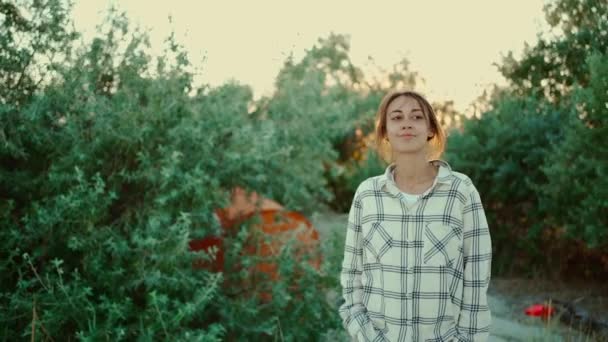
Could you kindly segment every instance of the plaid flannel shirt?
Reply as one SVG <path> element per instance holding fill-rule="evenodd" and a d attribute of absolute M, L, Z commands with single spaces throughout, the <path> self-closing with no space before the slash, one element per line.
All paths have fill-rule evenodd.
<path fill-rule="evenodd" d="M 356 191 L 349 214 L 341 276 L 344 301 L 339 310 L 344 326 L 353 338 L 365 341 L 484 341 L 488 339 L 491 316 L 486 297 L 490 276 L 492 251 L 489 229 L 479 194 L 469 177 L 461 173 L 453 171 L 447 162 L 435 159 L 434 164 L 439 166 L 438 174 L 432 186 L 414 203 L 405 201 L 393 178 L 394 164 L 389 165 L 383 175 L 369 178 L 361 183 Z"/>

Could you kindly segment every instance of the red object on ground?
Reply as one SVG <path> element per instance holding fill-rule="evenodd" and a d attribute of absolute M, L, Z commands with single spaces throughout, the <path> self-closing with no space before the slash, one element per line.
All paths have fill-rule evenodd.
<path fill-rule="evenodd" d="M 534 304 L 525 309 L 525 313 L 526 315 L 531 316 L 545 318 L 552 316 L 555 310 L 552 306 L 541 304 Z"/>

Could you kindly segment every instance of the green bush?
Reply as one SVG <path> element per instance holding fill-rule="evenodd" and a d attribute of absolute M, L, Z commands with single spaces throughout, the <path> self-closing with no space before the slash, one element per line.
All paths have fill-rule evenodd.
<path fill-rule="evenodd" d="M 494 242 L 496 274 L 506 271 L 550 274 L 599 278 L 608 275 L 605 248 L 608 244 L 606 229 L 606 173 L 608 159 L 606 125 L 607 57 L 606 40 L 593 37 L 605 36 L 608 31 L 608 4 L 591 0 L 557 0 L 549 2 L 545 8 L 549 25 L 562 30 L 563 34 L 540 38 L 536 45 L 525 49 L 521 60 L 516 60 L 510 53 L 498 67 L 509 82 L 508 88 L 496 92 L 488 110 L 478 119 L 467 120 L 461 134 L 453 134 L 448 141 L 448 158 L 456 169 L 460 169 L 469 174 L 478 187 L 486 205 Z"/>
<path fill-rule="evenodd" d="M 274 301 L 263 305 L 255 294 L 268 289 L 239 287 L 249 276 L 248 272 L 237 272 L 241 266 L 254 265 L 260 258 L 241 254 L 251 228 L 248 222 L 224 238 L 226 258 L 225 274 L 193 269 L 192 262 L 208 255 L 189 252 L 189 240 L 220 232 L 220 227 L 212 212 L 227 205 L 231 188 L 238 185 L 283 202 L 290 208 L 310 208 L 311 199 L 329 194 L 324 190 L 323 159 L 304 159 L 293 164 L 284 161 L 307 155 L 332 158 L 327 135 L 320 134 L 314 126 L 300 127 L 293 140 L 282 131 L 283 125 L 302 116 L 277 107 L 276 119 L 266 121 L 263 107 L 258 114 L 248 112 L 253 105 L 251 88 L 233 83 L 214 88 L 192 86 L 192 68 L 184 51 L 170 38 L 165 56 L 154 59 L 146 53 L 146 36 L 132 32 L 124 16 L 112 14 L 100 33 L 88 46 L 70 45 L 71 52 L 36 89 L 2 86 L 0 109 L 1 134 L 0 167 L 0 307 L 3 340 L 34 339 L 51 340 L 213 340 L 270 339 L 280 335 L 286 341 L 320 337 L 325 330 L 340 327 L 336 309 L 324 299 L 327 288 L 335 285 L 335 275 L 322 272 L 330 266 L 325 261 L 320 272 L 309 267 L 306 260 L 295 260 L 288 244 L 278 259 L 282 281 L 271 285 Z M 44 11 L 44 3 L 26 2 L 12 10 Z M 36 76 L 26 69 L 14 68 L 12 78 Z M 59 21 L 66 6 L 48 9 Z M 314 124 L 322 126 L 326 124 L 320 112 Z M 293 292 L 287 285 L 297 281 L 299 291 Z M 53 32 L 47 32 L 38 38 L 51 39 Z M 39 33 L 22 31 L 25 36 Z"/>
<path fill-rule="evenodd" d="M 608 233 L 606 229 L 608 225 L 608 157 L 608 54 L 595 54 L 586 59 L 590 73 L 589 87 L 581 87 L 576 90 L 569 102 L 571 108 L 568 119 L 561 123 L 567 128 L 563 140 L 554 146 L 543 167 L 543 172 L 547 175 L 548 183 L 542 190 L 546 202 L 545 206 L 550 214 L 552 223 L 558 227 L 563 227 L 569 237 L 583 240 L 592 248 L 600 248 L 608 246 Z M 608 269 L 608 262 L 605 266 Z"/>
<path fill-rule="evenodd" d="M 361 182 L 368 178 L 383 174 L 387 165 L 374 149 L 366 149 L 364 157 L 360 160 L 352 160 L 343 164 L 335 164 L 328 172 L 327 178 L 331 180 L 330 184 L 332 188 L 335 198 L 331 205 L 333 209 L 340 212 L 347 212 L 350 207 L 356 189 Z"/>
<path fill-rule="evenodd" d="M 495 108 L 485 113 L 479 118 L 467 119 L 462 132 L 455 131 L 450 134 L 446 151 L 445 158 L 455 170 L 465 173 L 473 179 L 480 192 L 486 209 L 493 240 L 495 260 L 493 266 L 497 274 L 509 270 L 513 267 L 522 266 L 513 262 L 515 256 L 525 256 L 520 262 L 530 262 L 530 256 L 537 264 L 543 254 L 538 248 L 538 239 L 542 226 L 544 214 L 540 207 L 540 197 L 537 192 L 537 187 L 547 184 L 547 178 L 541 169 L 548 152 L 556 142 L 562 139 L 563 131 L 563 113 L 552 109 L 548 104 L 531 98 L 523 99 L 505 94 L 494 103 Z"/>

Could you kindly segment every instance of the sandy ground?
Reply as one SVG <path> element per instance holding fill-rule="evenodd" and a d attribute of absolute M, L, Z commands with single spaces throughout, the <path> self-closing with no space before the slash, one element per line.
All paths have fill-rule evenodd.
<path fill-rule="evenodd" d="M 599 341 L 606 340 L 585 335 L 577 330 L 559 323 L 556 319 L 545 322 L 538 318 L 525 316 L 524 311 L 527 306 L 538 303 L 543 303 L 544 299 L 541 294 L 546 295 L 547 291 L 535 281 L 532 285 L 530 281 L 493 278 L 488 293 L 489 304 L 492 312 L 492 324 L 490 341 L 500 342 L 507 341 Z M 311 216 L 311 220 L 320 233 L 321 239 L 326 238 L 334 231 L 344 230 L 346 226 L 347 214 L 317 213 Z M 570 297 L 576 294 L 576 289 L 568 292 L 548 293 L 555 298 Z M 608 298 L 596 296 L 588 300 L 602 300 L 608 302 Z M 335 300 L 336 294 L 328 294 L 332 301 Z M 564 301 L 570 298 L 563 298 Z M 593 294 L 584 294 L 590 296 Z"/>

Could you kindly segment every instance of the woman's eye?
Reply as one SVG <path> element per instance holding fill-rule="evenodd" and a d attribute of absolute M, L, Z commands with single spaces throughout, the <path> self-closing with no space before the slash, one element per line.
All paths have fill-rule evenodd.
<path fill-rule="evenodd" d="M 400 116 L 396 116 L 391 119 L 393 120 L 397 120 L 401 118 Z"/>
<path fill-rule="evenodd" d="M 415 116 L 414 118 L 418 120 L 418 119 L 422 119 L 422 116 Z"/>

